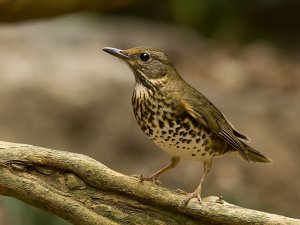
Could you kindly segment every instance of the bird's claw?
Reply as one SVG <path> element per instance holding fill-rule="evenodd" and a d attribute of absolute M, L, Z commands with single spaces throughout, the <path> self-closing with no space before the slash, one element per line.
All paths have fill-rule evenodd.
<path fill-rule="evenodd" d="M 158 178 L 154 176 L 147 177 L 143 177 L 143 175 L 132 175 L 132 177 L 138 178 L 140 182 L 148 181 L 154 184 L 161 185 L 162 185 L 162 182 L 158 180 Z"/>
<path fill-rule="evenodd" d="M 187 194 L 184 190 L 180 189 L 176 189 L 175 192 L 178 194 L 185 194 L 186 195 Z"/>
<path fill-rule="evenodd" d="M 202 199 L 199 193 L 197 192 L 192 192 L 194 193 L 189 193 L 185 199 L 180 202 L 179 207 L 183 207 L 187 205 L 190 200 L 194 198 L 198 198 L 197 199 L 202 206 L 203 203 Z"/>

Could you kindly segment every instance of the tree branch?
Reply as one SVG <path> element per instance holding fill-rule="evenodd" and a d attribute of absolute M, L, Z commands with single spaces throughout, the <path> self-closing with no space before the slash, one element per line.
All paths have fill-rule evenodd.
<path fill-rule="evenodd" d="M 52 212 L 76 225 L 121 224 L 195 224 L 203 223 L 208 224 L 300 224 L 300 220 L 239 207 L 225 202 L 219 204 L 216 197 L 209 197 L 204 200 L 205 204 L 201 205 L 195 200 L 191 200 L 185 208 L 180 208 L 179 203 L 184 199 L 184 195 L 147 182 L 140 183 L 138 179 L 121 174 L 112 170 L 93 159 L 84 155 L 48 149 L 29 145 L 4 142 L 0 142 L 0 194 L 14 197 L 42 209 Z"/>

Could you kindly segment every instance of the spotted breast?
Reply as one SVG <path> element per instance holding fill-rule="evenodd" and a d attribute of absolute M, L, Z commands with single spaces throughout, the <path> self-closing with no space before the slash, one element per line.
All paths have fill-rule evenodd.
<path fill-rule="evenodd" d="M 177 156 L 190 159 L 208 161 L 213 157 L 221 156 L 233 150 L 226 142 L 218 141 L 219 137 L 209 130 L 203 125 L 199 123 L 191 117 L 177 104 L 172 101 L 172 98 L 166 95 L 158 94 L 159 92 L 148 89 L 137 83 L 132 98 L 132 103 L 135 117 L 139 125 L 145 134 L 161 149 L 173 156 Z"/>

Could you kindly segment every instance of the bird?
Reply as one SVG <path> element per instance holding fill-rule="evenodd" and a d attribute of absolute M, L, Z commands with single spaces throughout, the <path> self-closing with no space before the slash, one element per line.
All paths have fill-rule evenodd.
<path fill-rule="evenodd" d="M 135 85 L 132 97 L 132 104 L 134 115 L 138 124 L 146 135 L 153 141 L 156 146 L 170 155 L 170 163 L 150 176 L 146 177 L 140 176 L 141 181 L 150 181 L 154 183 L 158 182 L 159 175 L 160 176 L 178 165 L 181 158 L 191 160 L 203 161 L 204 170 L 199 184 L 193 192 L 188 193 L 180 205 L 185 206 L 190 200 L 194 198 L 198 199 L 199 203 L 203 204 L 201 196 L 203 184 L 207 175 L 211 171 L 213 158 L 220 157 L 232 152 L 236 152 L 243 159 L 248 162 L 271 163 L 272 160 L 248 145 L 250 139 L 245 135 L 240 132 L 230 123 L 222 112 L 209 100 L 201 93 L 186 82 L 180 75 L 166 53 L 158 49 L 150 47 L 136 47 L 125 50 L 105 46 L 104 51 L 120 59 L 126 63 L 133 72 L 135 79 Z"/>

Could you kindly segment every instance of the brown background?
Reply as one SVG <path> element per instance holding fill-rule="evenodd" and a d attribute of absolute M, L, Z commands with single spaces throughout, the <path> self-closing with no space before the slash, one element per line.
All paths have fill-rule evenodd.
<path fill-rule="evenodd" d="M 251 137 L 251 145 L 275 160 L 271 165 L 248 164 L 233 155 L 214 160 L 213 169 L 205 184 L 203 196 L 222 195 L 225 200 L 241 206 L 300 218 L 300 183 L 299 178 L 300 134 L 300 76 L 299 51 L 286 51 L 267 41 L 257 40 L 241 45 L 233 41 L 228 44 L 220 44 L 205 38 L 191 28 L 162 22 L 122 16 L 102 16 L 100 20 L 91 15 L 82 14 L 41 21 L 16 24 L 2 24 L 0 30 L 0 139 L 4 141 L 19 142 L 86 154 L 102 162 L 111 168 L 125 174 L 141 174 L 148 175 L 168 162 L 168 156 L 154 146 L 140 130 L 134 119 L 131 106 L 131 96 L 134 85 L 133 75 L 126 65 L 101 51 L 101 47 L 108 46 L 127 48 L 142 45 L 157 47 L 167 52 L 184 78 L 214 102 L 240 131 Z M 160 179 L 166 187 L 191 191 L 197 185 L 202 171 L 201 162 L 183 161 L 178 167 Z M 40 214 L 17 202 L 1 197 L 0 204 L 0 224 L 26 224 L 41 223 L 46 215 Z"/>

